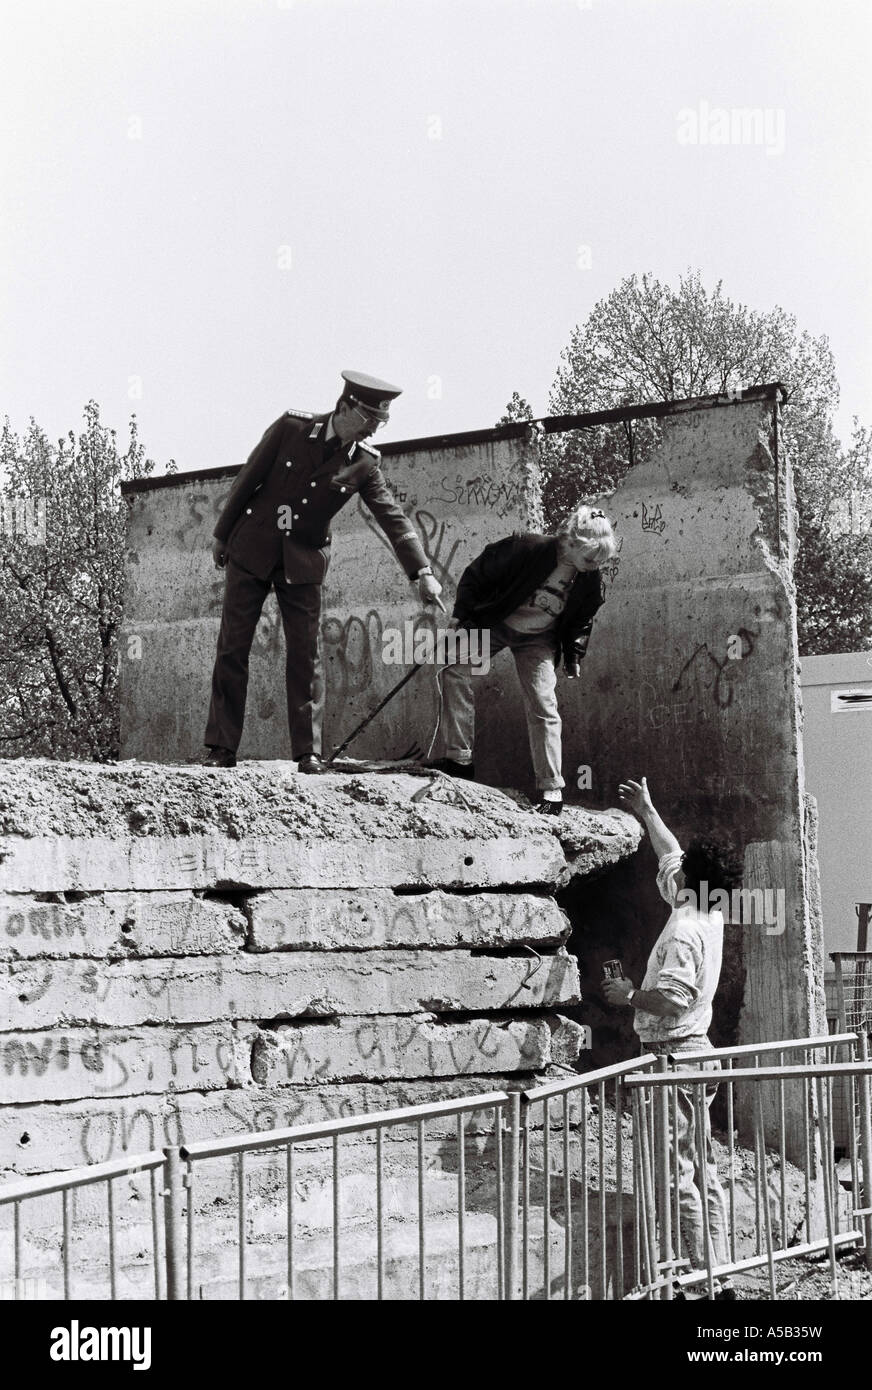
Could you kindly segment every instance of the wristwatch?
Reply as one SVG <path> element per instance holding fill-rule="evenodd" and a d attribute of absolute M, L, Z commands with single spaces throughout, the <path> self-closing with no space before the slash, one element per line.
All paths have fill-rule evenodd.
<path fill-rule="evenodd" d="M 432 575 L 433 571 L 431 565 L 427 565 L 418 570 L 412 577 L 412 582 L 416 582 L 426 575 Z"/>
<path fill-rule="evenodd" d="M 637 991 L 635 987 L 632 987 L 628 993 L 626 999 L 628 1004 L 632 1003 L 632 1001 Z"/>

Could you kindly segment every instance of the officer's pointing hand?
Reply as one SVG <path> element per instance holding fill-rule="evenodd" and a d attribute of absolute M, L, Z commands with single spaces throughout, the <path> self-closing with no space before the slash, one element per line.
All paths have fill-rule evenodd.
<path fill-rule="evenodd" d="M 433 575 L 422 575 L 418 581 L 419 596 L 422 604 L 432 603 L 439 599 L 442 589 L 441 584 L 437 581 Z"/>
<path fill-rule="evenodd" d="M 226 566 L 227 560 L 227 553 L 224 543 L 214 538 L 211 549 L 214 564 L 217 568 L 222 569 Z"/>

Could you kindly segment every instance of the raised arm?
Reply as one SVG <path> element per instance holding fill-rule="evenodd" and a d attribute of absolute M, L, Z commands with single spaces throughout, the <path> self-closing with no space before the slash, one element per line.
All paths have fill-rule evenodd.
<path fill-rule="evenodd" d="M 619 799 L 643 821 L 648 831 L 652 847 L 659 861 L 666 854 L 681 853 L 681 846 L 655 809 L 648 790 L 646 778 L 642 777 L 641 783 L 629 780 L 619 785 Z"/>

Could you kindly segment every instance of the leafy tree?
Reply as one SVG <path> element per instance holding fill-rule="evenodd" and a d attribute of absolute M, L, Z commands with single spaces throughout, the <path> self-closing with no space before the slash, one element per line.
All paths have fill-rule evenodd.
<path fill-rule="evenodd" d="M 33 419 L 21 440 L 13 433 L 7 418 L 0 441 L 0 756 L 79 757 L 102 761 L 117 756 L 119 741 L 118 696 L 118 633 L 122 612 L 126 510 L 120 494 L 120 481 L 148 476 L 156 467 L 138 440 L 135 416 L 130 419 L 128 449 L 119 455 L 115 433 L 101 424 L 98 405 L 91 400 L 84 410 L 84 430 L 77 436 L 72 430 L 54 446 Z"/>
<path fill-rule="evenodd" d="M 868 534 L 845 533 L 836 503 L 848 487 L 870 487 L 869 436 L 856 425 L 853 447 L 846 453 L 833 434 L 833 412 L 839 400 L 835 366 L 826 337 L 798 331 L 795 319 L 779 307 L 763 314 L 726 298 L 720 282 L 708 293 L 698 272 L 687 272 L 675 290 L 649 275 L 629 276 L 576 327 L 562 355 L 548 403 L 553 415 L 588 413 L 630 404 L 726 393 L 778 380 L 785 385 L 784 440 L 792 460 L 797 504 L 797 600 L 801 652 L 850 650 L 872 642 L 872 584 Z M 615 489 L 632 463 L 643 461 L 660 439 L 661 427 L 657 421 L 642 420 L 548 436 L 542 451 L 546 524 L 553 525 L 579 500 L 607 495 Z"/>

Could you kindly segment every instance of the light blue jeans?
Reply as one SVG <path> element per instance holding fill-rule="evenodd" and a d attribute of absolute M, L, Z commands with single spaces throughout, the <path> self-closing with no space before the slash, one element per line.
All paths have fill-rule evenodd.
<path fill-rule="evenodd" d="M 556 699 L 555 647 L 550 634 L 521 633 L 501 623 L 490 629 L 490 657 L 507 647 L 512 651 L 524 701 L 529 741 L 537 789 L 561 789 L 566 784 L 561 774 L 562 753 L 561 734 L 562 726 Z M 468 664 L 457 664 L 445 668 L 442 675 L 443 695 L 443 713 L 442 728 L 446 757 L 461 762 L 471 762 L 474 745 L 474 685 L 480 677 L 473 674 L 475 668 Z"/>
<path fill-rule="evenodd" d="M 703 1209 L 703 1188 L 705 1192 L 713 1266 L 728 1263 L 728 1219 L 725 1195 L 719 1179 L 712 1146 L 709 1112 L 717 1087 L 714 1077 L 704 1088 L 702 1148 L 705 1162 L 705 1175 L 701 1172 L 696 1110 L 694 1100 L 696 1088 L 677 1087 L 677 1117 L 673 1126 L 672 1091 L 669 1106 L 670 1148 L 670 1184 L 675 1162 L 673 1144 L 677 1145 L 678 1184 L 681 1246 L 692 1268 L 696 1270 L 706 1269 Z M 712 1048 L 708 1038 L 696 1037 L 669 1041 L 642 1041 L 642 1052 L 675 1055 L 678 1066 L 686 1070 L 721 1071 L 720 1061 L 684 1064 L 680 1060 L 682 1052 L 699 1052 Z"/>

